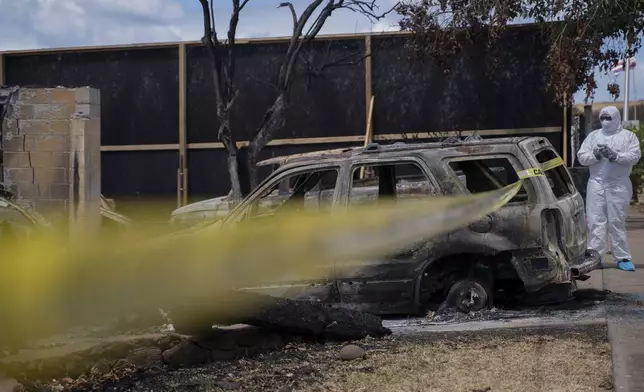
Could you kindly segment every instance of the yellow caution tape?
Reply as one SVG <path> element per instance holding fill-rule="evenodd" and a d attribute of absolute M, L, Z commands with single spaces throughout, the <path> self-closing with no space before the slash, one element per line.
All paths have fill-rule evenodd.
<path fill-rule="evenodd" d="M 559 157 L 557 157 L 553 159 L 548 161 L 541 164 L 541 168 L 545 171 L 550 170 L 556 167 L 563 165 L 564 163 L 563 159 Z"/>
<path fill-rule="evenodd" d="M 517 172 L 517 174 L 521 180 L 522 180 L 533 177 L 539 176 L 543 176 L 543 170 L 540 168 L 531 168 Z"/>
<path fill-rule="evenodd" d="M 546 162 L 542 163 L 540 168 L 531 168 L 517 172 L 518 177 L 522 180 L 533 177 L 543 176 L 545 171 L 551 170 L 556 167 L 563 165 L 564 163 L 563 158 L 557 157 Z"/>

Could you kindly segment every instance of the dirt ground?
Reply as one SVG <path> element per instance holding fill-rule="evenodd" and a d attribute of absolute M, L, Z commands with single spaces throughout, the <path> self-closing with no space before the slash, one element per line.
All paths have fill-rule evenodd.
<path fill-rule="evenodd" d="M 250 359 L 216 363 L 204 367 L 140 374 L 100 388 L 104 391 L 223 391 L 227 390 L 292 392 L 299 391 L 368 391 L 373 392 L 414 391 L 522 391 L 604 391 L 613 389 L 610 348 L 604 327 L 593 327 L 582 331 L 569 331 L 529 332 L 521 331 L 449 335 L 418 340 L 389 338 L 378 340 L 367 340 L 359 343 L 366 351 L 365 359 L 342 361 L 338 356 L 341 344 L 292 344 L 282 351 Z"/>

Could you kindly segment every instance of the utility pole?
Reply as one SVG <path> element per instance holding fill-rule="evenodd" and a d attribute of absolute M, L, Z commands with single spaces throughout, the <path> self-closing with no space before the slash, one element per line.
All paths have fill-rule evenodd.
<path fill-rule="evenodd" d="M 634 68 L 636 66 L 636 62 L 635 58 L 628 58 L 628 55 L 625 60 L 620 60 L 617 65 L 612 70 L 615 74 L 624 71 L 625 76 L 624 101 L 623 118 L 623 122 L 624 126 L 631 124 L 629 113 L 630 88 L 631 76 L 631 68 Z M 629 48 L 628 39 L 626 40 L 627 54 Z"/>
<path fill-rule="evenodd" d="M 623 120 L 624 126 L 632 125 L 637 126 L 638 122 L 636 118 L 633 118 L 631 121 L 629 110 L 631 80 L 634 75 L 631 75 L 631 71 L 635 68 L 636 64 L 635 58 L 628 58 L 625 63 L 625 94 L 624 101 Z"/>
<path fill-rule="evenodd" d="M 627 58 L 625 64 L 625 93 L 624 98 L 623 121 L 628 122 L 629 120 L 629 101 L 630 79 L 630 60 L 631 59 Z"/>

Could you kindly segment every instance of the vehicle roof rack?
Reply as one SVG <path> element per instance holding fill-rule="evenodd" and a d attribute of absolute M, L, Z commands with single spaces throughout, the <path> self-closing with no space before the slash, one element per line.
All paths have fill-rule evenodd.
<path fill-rule="evenodd" d="M 472 134 L 472 135 L 467 136 L 464 140 L 465 143 L 470 142 L 482 141 L 483 139 L 480 135 L 476 134 Z"/>
<path fill-rule="evenodd" d="M 365 147 L 364 152 L 372 152 L 379 151 L 380 149 L 380 144 L 375 142 L 372 142 Z"/>

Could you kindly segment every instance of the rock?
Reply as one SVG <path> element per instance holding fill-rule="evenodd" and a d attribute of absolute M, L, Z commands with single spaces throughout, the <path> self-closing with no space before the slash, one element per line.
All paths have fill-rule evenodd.
<path fill-rule="evenodd" d="M 203 364 L 210 362 L 211 354 L 209 350 L 198 346 L 194 343 L 188 340 L 186 340 L 163 352 L 162 356 L 163 362 L 172 367 L 176 368 L 186 366 L 191 366 Z"/>
<path fill-rule="evenodd" d="M 142 348 L 135 350 L 131 353 L 125 358 L 126 362 L 130 363 L 138 368 L 151 369 L 163 367 L 164 363 L 162 355 L 162 350 L 159 348 Z"/>
<path fill-rule="evenodd" d="M 339 354 L 341 360 L 348 361 L 359 359 L 362 359 L 367 355 L 364 349 L 356 345 L 350 344 L 343 346 Z"/>
<path fill-rule="evenodd" d="M 218 381 L 214 384 L 218 387 L 225 390 L 237 390 L 241 388 L 240 384 L 236 382 L 224 381 Z"/>
<path fill-rule="evenodd" d="M 13 378 L 6 377 L 2 375 L 0 375 L 0 392 L 19 392 L 24 390 L 23 386 L 19 383 Z"/>

